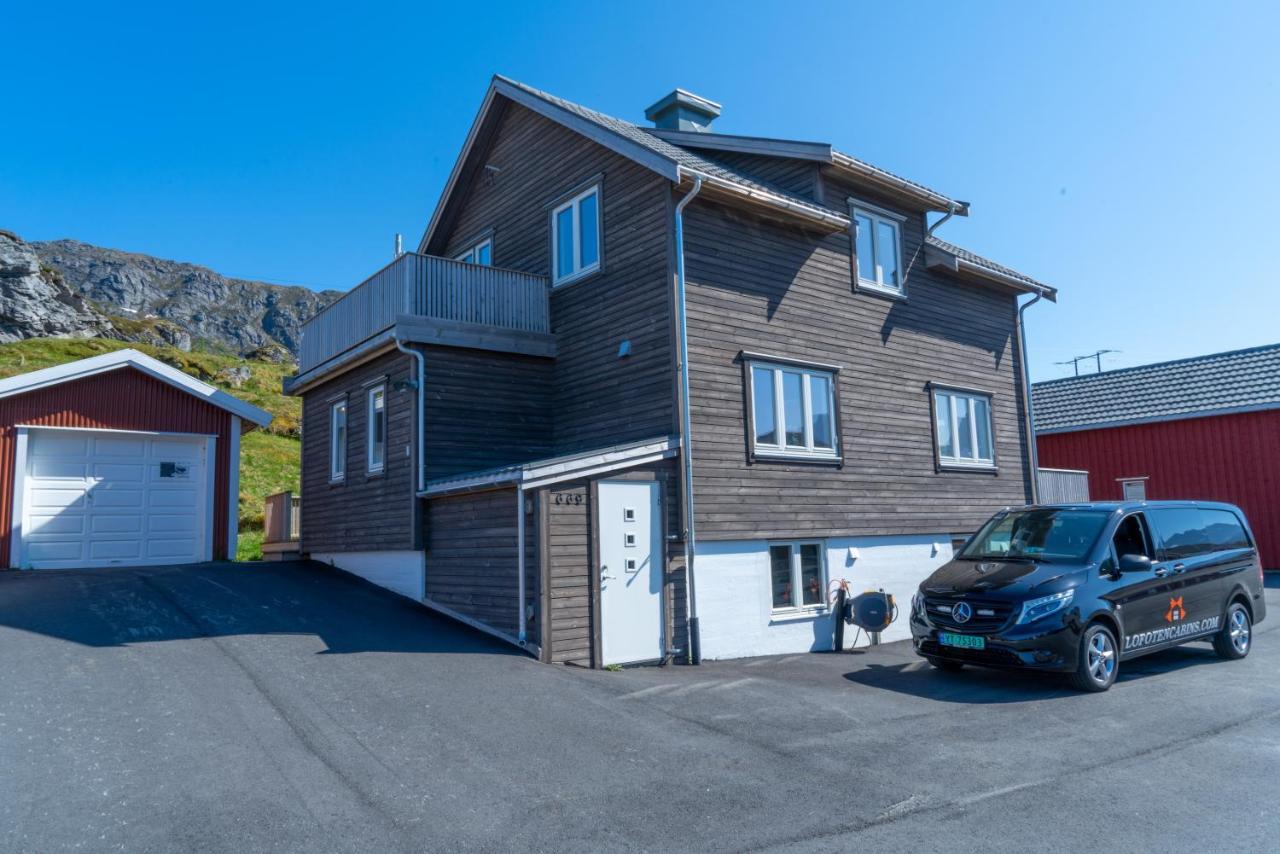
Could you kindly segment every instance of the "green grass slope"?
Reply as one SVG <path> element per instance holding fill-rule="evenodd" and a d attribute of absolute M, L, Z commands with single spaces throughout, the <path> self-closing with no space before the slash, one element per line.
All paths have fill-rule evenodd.
<path fill-rule="evenodd" d="M 184 352 L 175 348 L 136 344 L 104 339 L 31 339 L 0 346 L 0 378 L 132 347 L 272 413 L 273 421 L 270 427 L 251 431 L 243 436 L 241 450 L 238 560 L 252 560 L 261 558 L 264 500 L 267 495 L 286 490 L 298 492 L 300 457 L 300 399 L 283 396 L 281 391 L 282 379 L 293 372 L 293 365 L 211 352 Z M 219 372 L 246 365 L 251 375 L 239 388 L 232 387 Z"/>

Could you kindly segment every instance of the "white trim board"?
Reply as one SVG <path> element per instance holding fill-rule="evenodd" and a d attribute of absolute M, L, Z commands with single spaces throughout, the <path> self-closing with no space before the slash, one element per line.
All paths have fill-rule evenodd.
<path fill-rule="evenodd" d="M 133 368 L 173 387 L 203 399 L 208 403 L 263 427 L 270 424 L 272 417 L 268 412 L 241 400 L 145 354 L 133 349 L 123 349 L 101 355 L 22 374 L 0 381 L 0 398 L 26 393 L 67 382 L 83 379 L 121 368 Z"/>

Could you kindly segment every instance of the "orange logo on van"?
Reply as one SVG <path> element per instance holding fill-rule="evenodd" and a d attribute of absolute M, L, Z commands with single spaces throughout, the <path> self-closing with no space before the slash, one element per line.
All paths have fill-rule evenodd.
<path fill-rule="evenodd" d="M 1171 623 L 1182 620 L 1185 616 L 1185 611 L 1183 603 L 1183 597 L 1170 598 L 1170 606 L 1165 616 L 1166 621 Z"/>

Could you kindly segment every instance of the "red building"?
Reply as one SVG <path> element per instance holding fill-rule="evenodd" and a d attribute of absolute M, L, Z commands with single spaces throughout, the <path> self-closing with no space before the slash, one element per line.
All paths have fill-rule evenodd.
<path fill-rule="evenodd" d="M 241 432 L 269 424 L 270 414 L 135 350 L 127 349 L 0 380 L 0 568 L 64 568 L 183 563 L 234 557 L 237 529 L 239 446 Z"/>
<path fill-rule="evenodd" d="M 1033 387 L 1039 466 L 1087 470 L 1092 500 L 1117 500 L 1122 498 L 1219 500 L 1238 504 L 1249 517 L 1265 566 L 1280 569 L 1280 344 L 1039 383 Z"/>

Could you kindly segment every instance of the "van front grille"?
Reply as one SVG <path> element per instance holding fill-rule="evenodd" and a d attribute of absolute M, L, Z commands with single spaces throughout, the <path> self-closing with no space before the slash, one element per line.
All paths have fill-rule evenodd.
<path fill-rule="evenodd" d="M 1013 610 L 1013 605 L 1005 602 L 972 599 L 965 597 L 948 597 L 926 596 L 925 602 L 928 619 L 935 625 L 966 632 L 978 633 L 994 631 L 1002 627 L 1008 622 Z M 971 609 L 971 616 L 966 622 L 959 622 L 952 616 L 955 604 L 965 602 Z"/>

